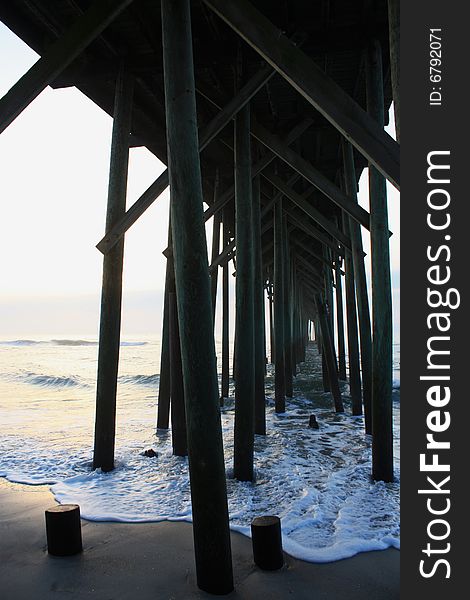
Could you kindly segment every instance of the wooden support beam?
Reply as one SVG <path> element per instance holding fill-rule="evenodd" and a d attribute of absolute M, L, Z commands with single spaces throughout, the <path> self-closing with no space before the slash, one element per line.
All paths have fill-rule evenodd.
<path fill-rule="evenodd" d="M 363 249 L 362 238 L 359 226 L 353 220 L 349 218 L 349 229 L 351 236 L 352 254 L 354 269 L 360 338 L 363 395 L 364 403 L 364 410 L 365 430 L 367 434 L 372 434 L 372 429 L 371 388 L 372 384 L 372 348 L 371 323 L 367 285 L 367 280 L 363 256 Z M 353 147 L 343 139 L 343 160 L 345 188 L 348 194 L 354 201 L 358 202 L 357 196 L 356 173 L 354 163 Z"/>
<path fill-rule="evenodd" d="M 372 313 L 373 317 L 372 334 L 372 432 L 373 436 L 372 457 L 372 475 L 374 479 L 389 482 L 393 480 L 393 443 L 392 420 L 392 307 L 390 261 L 388 230 L 388 217 L 386 184 L 385 180 L 373 165 L 369 165 L 369 185 L 371 216 L 372 297 Z M 373 41 L 368 48 L 366 66 L 367 107 L 371 115 L 381 126 L 384 122 L 384 112 L 382 62 L 381 48 L 378 41 Z"/>
<path fill-rule="evenodd" d="M 222 131 L 229 121 L 235 117 L 235 116 L 266 84 L 273 76 L 275 72 L 267 63 L 254 75 L 211 121 L 201 132 L 199 143 L 201 151 Z"/>
<path fill-rule="evenodd" d="M 357 205 L 332 182 L 316 169 L 311 164 L 290 148 L 276 136 L 267 131 L 263 126 L 258 123 L 253 122 L 251 128 L 253 136 L 260 142 L 267 147 L 327 197 L 367 229 L 370 229 L 370 216 L 368 212 L 361 207 Z"/>
<path fill-rule="evenodd" d="M 177 301 L 174 277 L 172 288 L 169 293 L 169 339 L 170 361 L 171 417 L 171 427 L 173 454 L 177 456 L 187 456 L 187 442 L 186 421 L 184 399 L 183 377 L 177 307 Z"/>
<path fill-rule="evenodd" d="M 319 68 L 303 51 L 298 48 L 259 11 L 246 0 L 203 0 L 213 10 L 275 69 L 311 104 L 399 189 L 400 181 L 399 146 L 360 106 Z"/>
<path fill-rule="evenodd" d="M 199 153 L 203 150 L 234 117 L 241 108 L 246 105 L 249 101 L 273 75 L 272 69 L 266 66 L 253 76 L 212 120 L 201 132 L 199 138 Z M 167 188 L 169 183 L 168 170 L 165 170 L 149 187 L 129 209 L 124 216 L 116 225 L 96 246 L 104 254 L 110 250 L 125 233 Z M 206 221 L 215 211 L 204 217 Z M 224 206 L 219 202 L 219 207 Z"/>
<path fill-rule="evenodd" d="M 331 266 L 331 264 L 321 255 L 310 247 L 304 240 L 300 239 L 296 231 L 296 235 L 292 235 L 291 238 L 292 242 L 296 245 L 301 249 L 308 253 L 314 258 L 319 261 L 326 266 Z M 293 225 L 289 233 L 295 230 L 297 228 Z"/>
<path fill-rule="evenodd" d="M 272 275 L 270 275 L 270 281 L 268 282 L 268 286 L 267 290 L 268 294 L 269 310 L 270 338 L 270 363 L 273 364 L 275 363 L 275 342 L 274 325 L 273 302 L 273 283 L 271 280 Z"/>
<path fill-rule="evenodd" d="M 228 261 L 223 264 L 222 279 L 222 358 L 221 405 L 223 405 L 224 399 L 228 398 L 229 392 L 229 284 Z M 224 247 L 227 247 L 229 240 L 229 233 L 226 217 L 223 220 L 223 241 Z"/>
<path fill-rule="evenodd" d="M 88 46 L 133 0 L 95 0 L 87 11 L 60 37 L 50 46 L 46 52 L 18 81 L 0 100 L 0 133 L 4 131 L 13 121 L 79 54 Z"/>
<path fill-rule="evenodd" d="M 284 253 L 284 310 L 285 308 L 284 322 L 285 332 L 284 330 L 285 358 L 285 375 L 286 397 L 293 398 L 292 357 L 292 332 L 291 297 L 290 293 L 292 285 L 291 262 L 289 239 L 287 231 L 287 217 L 284 212 L 283 219 L 283 231 Z"/>
<path fill-rule="evenodd" d="M 168 429 L 169 424 L 171 388 L 170 361 L 170 339 L 169 328 L 170 308 L 169 301 L 170 279 L 174 279 L 174 272 L 173 257 L 172 254 L 167 258 L 164 297 L 164 302 L 162 334 L 159 387 L 158 403 L 157 422 L 157 429 Z M 170 247 L 171 245 L 171 222 L 169 226 L 168 241 Z"/>
<path fill-rule="evenodd" d="M 362 415 L 362 404 L 361 381 L 359 357 L 359 348 L 356 299 L 355 286 L 355 276 L 354 265 L 351 254 L 347 253 L 345 257 L 345 270 L 346 274 L 345 279 L 346 301 L 347 327 L 349 369 L 349 384 L 353 415 Z M 343 229 L 346 234 L 349 234 L 349 221 L 346 215 L 343 214 Z"/>
<path fill-rule="evenodd" d="M 326 366 L 332 395 L 336 412 L 344 412 L 343 402 L 339 386 L 338 375 L 336 369 L 336 364 L 333 345 L 328 324 L 326 311 L 323 300 L 320 294 L 317 293 L 314 298 L 315 304 L 317 310 L 322 339 L 323 351 L 322 356 L 324 356 Z"/>
<path fill-rule="evenodd" d="M 335 264 L 336 302 L 337 332 L 338 336 L 338 371 L 339 379 L 345 381 L 346 379 L 346 367 L 345 348 L 344 325 L 344 311 L 343 306 L 342 283 L 341 269 L 337 260 Z"/>
<path fill-rule="evenodd" d="M 328 321 L 330 329 L 330 334 L 334 349 L 334 315 L 333 292 L 333 288 L 332 267 L 327 267 L 323 269 L 324 276 L 325 294 L 325 300 L 327 309 Z M 326 259 L 330 257 L 329 250 L 325 247 L 323 247 L 323 253 Z M 335 352 L 335 361 L 337 370 L 338 372 L 337 357 Z"/>
<path fill-rule="evenodd" d="M 265 325 L 264 302 L 264 292 L 262 268 L 261 235 L 260 185 L 259 175 L 253 179 L 252 202 L 253 237 L 254 283 L 254 330 L 255 372 L 255 390 L 254 405 L 255 415 L 254 430 L 256 434 L 262 435 L 266 435 L 265 408 Z"/>
<path fill-rule="evenodd" d="M 274 317 L 275 339 L 275 413 L 281 413 L 285 412 L 285 398 L 286 394 L 285 371 L 285 347 L 284 330 L 285 332 L 284 317 L 285 313 L 284 306 L 284 256 L 283 233 L 283 210 L 282 206 L 283 200 L 279 199 L 275 206 L 274 213 Z"/>
<path fill-rule="evenodd" d="M 209 268 L 210 272 L 211 272 L 219 266 L 224 264 L 236 255 L 236 249 L 235 251 L 236 244 L 235 238 L 233 241 L 226 245 L 221 253 L 217 257 L 213 258 Z M 261 212 L 261 219 L 263 219 L 271 210 L 278 198 L 282 197 L 283 193 L 279 192 L 266 206 L 264 206 Z M 268 224 L 264 225 L 261 231 L 261 236 L 272 227 L 272 220 Z M 288 181 L 296 180 L 298 176 L 296 175 Z"/>
<path fill-rule="evenodd" d="M 298 207 L 317 223 L 340 244 L 351 250 L 350 240 L 326 217 L 299 194 L 285 183 L 281 178 L 274 174 L 264 171 L 262 176 L 293 202 Z"/>
<path fill-rule="evenodd" d="M 303 265 L 303 267 L 309 271 L 310 272 L 312 277 L 314 277 L 320 281 L 321 279 L 321 273 L 307 260 L 302 256 L 299 254 L 297 254 L 296 257 L 299 263 Z"/>
<path fill-rule="evenodd" d="M 212 244 L 212 264 L 219 254 L 220 238 L 221 214 L 219 211 L 214 217 L 213 227 Z M 216 301 L 217 299 L 218 269 L 219 268 L 213 268 L 215 269 L 210 269 L 211 283 L 211 297 L 213 314 L 214 326 L 215 326 Z"/>
<path fill-rule="evenodd" d="M 111 471 L 114 467 L 115 428 L 117 383 L 120 343 L 120 336 L 124 239 L 103 260 L 103 270 L 97 382 L 95 430 L 93 464 L 94 469 L 100 468 L 104 471 Z M 119 71 L 116 81 L 113 130 L 112 134 L 110 168 L 106 222 L 106 231 L 109 231 L 125 212 L 129 150 L 128 146 L 132 115 L 133 91 L 133 81 L 122 65 Z"/>
<path fill-rule="evenodd" d="M 225 594 L 233 590 L 233 579 L 226 488 L 226 483 L 213 328 L 207 253 L 203 215 L 203 199 L 199 160 L 190 10 L 189 0 L 161 0 L 168 152 L 171 198 L 171 212 L 172 234 L 185 398 L 195 554 L 198 587 L 210 593 Z"/>
<path fill-rule="evenodd" d="M 204 214 L 205 220 L 208 220 L 216 212 L 225 206 L 234 196 L 235 187 L 231 186 L 221 196 L 218 202 L 207 209 Z M 288 146 L 301 136 L 310 126 L 313 120 L 309 119 L 303 119 L 303 120 L 289 132 L 284 141 L 285 145 Z M 254 177 L 262 172 L 276 157 L 275 153 L 269 152 L 252 166 L 252 177 Z"/>
<path fill-rule="evenodd" d="M 333 241 L 321 231 L 316 228 L 298 217 L 295 213 L 295 209 L 287 209 L 286 213 L 291 223 L 318 241 L 327 246 L 332 250 L 335 256 L 339 254 L 340 250 L 334 241 Z"/>
<path fill-rule="evenodd" d="M 236 356 L 234 444 L 234 477 L 241 481 L 253 481 L 255 383 L 254 299 L 254 288 L 255 278 L 253 256 L 253 246 L 254 236 L 253 227 L 250 131 L 250 108 L 248 104 L 238 113 L 235 123 L 235 200 L 237 263 L 236 292 Z"/>

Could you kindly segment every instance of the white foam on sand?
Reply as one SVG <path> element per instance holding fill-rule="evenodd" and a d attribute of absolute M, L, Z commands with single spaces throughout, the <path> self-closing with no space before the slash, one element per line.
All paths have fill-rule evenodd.
<path fill-rule="evenodd" d="M 233 433 L 234 403 L 232 398 L 222 410 L 230 525 L 232 529 L 249 536 L 251 519 L 259 515 L 276 514 L 281 518 L 284 549 L 295 557 L 312 562 L 328 562 L 349 557 L 361 552 L 399 546 L 399 483 L 372 482 L 370 477 L 371 439 L 365 435 L 362 417 L 352 417 L 347 397 L 345 414 L 334 414 L 330 395 L 322 393 L 315 369 L 310 365 L 296 380 L 297 397 L 287 402 L 285 414 L 275 415 L 272 397 L 267 400 L 267 436 L 255 436 L 255 483 L 239 482 L 230 477 L 233 460 Z M 70 401 L 65 412 L 63 403 L 75 390 L 61 390 L 60 401 L 41 404 L 35 414 L 32 400 L 28 405 L 29 422 L 22 410 L 8 412 L 8 431 L 0 439 L 0 475 L 12 481 L 31 484 L 52 484 L 52 491 L 58 501 L 79 503 L 83 517 L 89 520 L 139 522 L 167 520 L 192 520 L 187 458 L 172 456 L 170 431 L 154 433 L 152 426 L 155 418 L 155 397 L 134 382 L 122 386 L 118 403 L 118 423 L 115 470 L 109 473 L 91 470 L 93 392 L 89 391 L 84 407 Z M 395 448 L 399 447 L 399 404 L 394 401 L 395 431 Z M 50 412 L 50 424 L 44 422 L 41 435 L 33 428 L 35 418 L 47 419 Z M 309 414 L 316 414 L 319 430 L 308 428 Z M 150 446 L 156 450 L 157 456 L 153 458 L 141 455 Z M 61 421 L 53 421 L 52 413 L 62 410 Z M 272 373 L 267 378 L 268 394 L 272 389 Z M 396 456 L 396 476 L 399 476 L 399 456 Z"/>

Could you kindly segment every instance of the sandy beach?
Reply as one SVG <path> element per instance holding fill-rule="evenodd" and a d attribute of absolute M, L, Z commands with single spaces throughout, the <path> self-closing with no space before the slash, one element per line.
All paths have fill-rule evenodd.
<path fill-rule="evenodd" d="M 56 503 L 47 486 L 23 486 L 0 479 L 0 595 L 3 600 L 26 600 L 95 598 L 101 600 L 127 600 L 180 600 L 214 597 L 199 590 L 196 585 L 191 524 L 170 522 L 137 524 L 105 523 L 82 521 L 83 553 L 74 557 L 60 558 L 49 556 L 46 547 L 44 510 Z M 377 552 L 362 553 L 350 559 L 324 564 L 315 564 L 296 560 L 286 555 L 285 567 L 279 572 L 263 572 L 253 564 L 251 540 L 232 531 L 232 547 L 235 583 L 235 591 L 227 597 L 245 599 L 265 598 L 271 600 L 290 598 L 297 600 L 311 599 L 352 600 L 358 599 L 383 600 L 399 598 L 399 552 L 393 549 Z"/>

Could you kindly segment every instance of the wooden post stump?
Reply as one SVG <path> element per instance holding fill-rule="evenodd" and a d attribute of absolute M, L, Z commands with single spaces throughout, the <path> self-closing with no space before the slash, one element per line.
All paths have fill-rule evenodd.
<path fill-rule="evenodd" d="M 309 426 L 310 428 L 319 429 L 319 426 L 315 415 L 313 413 L 309 418 Z"/>
<path fill-rule="evenodd" d="M 283 566 L 284 562 L 282 547 L 281 527 L 280 518 L 276 516 L 263 516 L 254 518 L 251 524 L 252 541 L 254 560 L 257 566 L 264 570 L 275 570 L 279 569 Z"/>
<path fill-rule="evenodd" d="M 45 513 L 48 553 L 55 556 L 68 556 L 76 554 L 82 551 L 82 543 L 80 513 L 80 509 L 78 505 L 74 504 L 64 504 L 55 506 L 46 510 Z"/>

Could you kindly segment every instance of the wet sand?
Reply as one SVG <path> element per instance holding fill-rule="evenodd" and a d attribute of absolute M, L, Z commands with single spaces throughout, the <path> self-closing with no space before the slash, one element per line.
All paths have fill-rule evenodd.
<path fill-rule="evenodd" d="M 180 600 L 216 597 L 197 589 L 193 551 L 192 526 L 188 523 L 167 522 L 138 524 L 82 522 L 83 553 L 73 557 L 61 558 L 48 556 L 46 545 L 44 510 L 56 503 L 46 486 L 23 486 L 0 479 L 0 597 L 5 600 L 81 599 L 114 600 Z M 235 589 L 227 598 L 274 600 L 289 598 L 296 600 L 364 600 L 386 600 L 399 598 L 399 552 L 393 549 L 377 552 L 362 553 L 352 558 L 327 564 L 314 564 L 296 560 L 286 554 L 286 566 L 278 572 L 263 572 L 253 564 L 251 540 L 240 534 L 232 533 L 232 547 Z"/>

